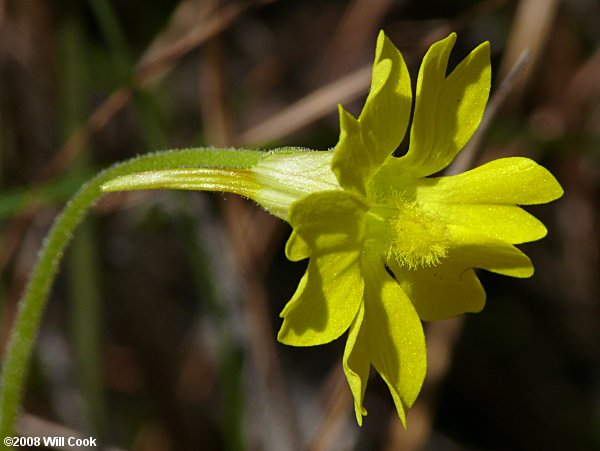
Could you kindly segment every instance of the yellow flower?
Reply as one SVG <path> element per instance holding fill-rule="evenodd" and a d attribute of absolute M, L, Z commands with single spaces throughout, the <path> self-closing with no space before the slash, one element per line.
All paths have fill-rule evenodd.
<path fill-rule="evenodd" d="M 286 247 L 286 256 L 293 261 L 309 258 L 308 267 L 293 297 L 282 311 L 283 323 L 277 339 L 288 345 L 309 346 L 327 343 L 349 331 L 342 364 L 353 396 L 357 421 L 362 425 L 364 395 L 372 365 L 388 385 L 402 423 L 421 389 L 426 370 L 426 348 L 421 320 L 431 321 L 482 310 L 486 296 L 473 268 L 479 268 L 514 277 L 530 277 L 534 271 L 530 259 L 513 245 L 544 238 L 546 231 L 544 225 L 517 205 L 542 204 L 562 196 L 562 188 L 548 171 L 527 158 L 502 158 L 462 174 L 445 177 L 430 177 L 448 166 L 474 133 L 482 118 L 490 88 L 489 43 L 484 43 L 475 49 L 447 76 L 448 58 L 457 36 L 453 34 L 433 45 L 426 54 L 419 71 L 408 153 L 398 158 L 392 155 L 404 138 L 411 114 L 412 96 L 410 77 L 401 54 L 382 32 L 378 38 L 370 93 L 358 120 L 340 107 L 341 138 L 333 151 L 316 152 L 286 149 L 252 157 L 251 163 L 234 168 L 204 168 L 158 171 L 116 179 L 104 185 L 106 190 L 157 188 L 206 189 L 234 192 L 251 198 L 294 227 Z"/>
<path fill-rule="evenodd" d="M 308 268 L 292 299 L 281 313 L 284 320 L 278 339 L 284 343 L 299 346 L 323 344 L 349 331 L 343 359 L 344 370 L 355 400 L 355 410 L 359 425 L 365 412 L 363 401 L 371 364 L 388 385 L 402 422 L 420 390 L 426 369 L 425 341 L 420 319 L 430 321 L 482 310 L 486 296 L 473 268 L 481 268 L 509 276 L 527 277 L 533 274 L 532 262 L 513 245 L 539 239 L 547 234 L 544 225 L 516 205 L 550 202 L 563 192 L 551 173 L 527 158 L 503 158 L 457 176 L 426 178 L 445 168 L 468 141 L 481 120 L 490 87 L 489 44 L 481 44 L 446 77 L 448 57 L 456 38 L 454 34 L 433 45 L 425 55 L 418 77 L 414 116 L 408 153 L 399 159 L 392 156 L 404 137 L 411 111 L 411 88 L 409 75 L 400 53 L 383 34 L 379 35 L 370 94 L 358 121 L 340 107 L 341 136 L 332 156 L 331 168 L 341 188 L 313 193 L 291 204 L 288 220 L 294 229 L 285 249 L 290 260 L 309 258 Z"/>

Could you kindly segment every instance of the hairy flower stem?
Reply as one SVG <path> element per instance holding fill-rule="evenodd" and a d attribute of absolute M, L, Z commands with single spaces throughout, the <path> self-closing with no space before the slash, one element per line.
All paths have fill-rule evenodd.
<path fill-rule="evenodd" d="M 116 165 L 101 172 L 81 188 L 74 196 L 54 222 L 45 240 L 37 261 L 19 304 L 19 308 L 8 345 L 0 379 L 0 432 L 3 437 L 8 437 L 14 434 L 15 421 L 20 409 L 20 403 L 37 332 L 49 292 L 58 270 L 61 259 L 77 225 L 81 222 L 89 210 L 103 194 L 102 185 L 117 177 L 131 174 L 160 169 L 195 168 L 205 167 L 212 168 L 248 168 L 252 166 L 264 156 L 266 152 L 228 149 L 202 148 L 159 152 L 140 156 Z"/>

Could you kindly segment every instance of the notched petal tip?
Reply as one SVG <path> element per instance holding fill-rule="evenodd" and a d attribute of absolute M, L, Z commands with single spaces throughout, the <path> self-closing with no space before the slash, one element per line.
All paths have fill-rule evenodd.
<path fill-rule="evenodd" d="M 451 240 L 456 245 L 452 251 L 456 263 L 464 267 L 479 268 L 492 272 L 512 277 L 525 278 L 532 276 L 534 272 L 533 265 L 529 257 L 516 247 L 508 242 L 483 235 L 464 227 L 453 225 L 448 227 L 449 232 L 452 236 Z"/>
<path fill-rule="evenodd" d="M 446 76 L 449 57 L 456 40 L 454 32 L 446 38 L 433 44 L 424 57 L 417 82 L 416 101 L 409 150 L 401 160 L 404 167 L 419 177 L 431 175 L 447 167 L 472 136 L 479 125 L 488 99 L 491 77 L 491 71 L 489 57 L 489 44 L 484 43 L 474 50 L 456 66 L 450 74 Z"/>
<path fill-rule="evenodd" d="M 354 118 L 341 107 L 339 107 L 341 131 L 340 138 L 336 147 L 331 166 L 341 186 L 346 189 L 365 194 L 365 187 L 373 176 L 390 157 L 402 140 L 407 128 L 411 110 L 412 96 L 409 72 L 401 54 L 382 31 L 378 38 L 370 91 L 362 111 L 358 119 Z"/>
<path fill-rule="evenodd" d="M 359 404 L 355 403 L 354 405 L 355 413 L 356 420 L 359 427 L 362 427 L 363 423 L 363 416 L 367 416 L 368 412 L 367 411 L 364 407 Z"/>
<path fill-rule="evenodd" d="M 296 231 L 292 231 L 286 243 L 285 248 L 285 254 L 287 258 L 291 261 L 300 261 L 305 259 L 310 256 L 310 249 L 308 245 L 301 237 Z"/>
<path fill-rule="evenodd" d="M 531 260 L 527 255 L 522 252 L 523 251 L 518 250 L 520 254 L 521 264 L 518 266 L 511 267 L 487 268 L 483 268 L 493 272 L 507 276 L 518 278 L 528 278 L 534 276 L 535 269 Z"/>
<path fill-rule="evenodd" d="M 357 344 L 368 350 L 367 359 L 386 383 L 394 401 L 399 418 L 405 425 L 407 412 L 415 401 L 421 389 L 426 371 L 426 354 L 425 339 L 421 322 L 409 298 L 399 285 L 389 275 L 378 261 L 374 260 L 368 264 L 369 277 L 365 289 L 365 299 L 364 318 Z"/>
<path fill-rule="evenodd" d="M 364 397 L 371 367 L 367 348 L 366 348 L 364 339 L 360 337 L 364 333 L 361 329 L 364 317 L 364 303 L 361 303 L 358 311 L 350 327 L 343 356 L 343 369 L 351 392 L 353 397 L 354 407 L 357 423 L 362 427 L 362 417 L 367 415 L 367 411 L 363 405 Z"/>
<path fill-rule="evenodd" d="M 445 67 L 447 64 L 447 60 L 450 53 L 456 42 L 457 38 L 457 32 L 451 32 L 448 36 L 432 44 L 424 56 L 423 61 L 424 62 L 429 58 L 440 57 L 446 60 Z"/>
<path fill-rule="evenodd" d="M 340 134 L 347 134 L 356 133 L 358 130 L 358 120 L 340 104 L 338 104 L 338 110 L 340 122 Z"/>
<path fill-rule="evenodd" d="M 375 56 L 375 62 L 380 61 L 383 50 L 383 48 L 387 43 L 389 41 L 390 41 L 386 34 L 385 34 L 384 30 L 380 30 L 377 37 Z"/>

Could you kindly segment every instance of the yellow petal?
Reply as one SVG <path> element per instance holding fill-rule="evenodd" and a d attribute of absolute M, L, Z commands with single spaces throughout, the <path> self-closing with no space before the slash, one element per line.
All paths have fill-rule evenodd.
<path fill-rule="evenodd" d="M 478 204 L 462 204 L 428 203 L 428 208 L 435 212 L 437 217 L 442 218 L 444 222 L 469 228 L 475 232 L 514 244 L 518 244 L 538 240 L 547 235 L 547 229 L 541 222 L 518 206 L 512 205 Z"/>
<path fill-rule="evenodd" d="M 364 305 L 361 304 L 359 310 L 350 327 L 343 357 L 343 367 L 354 401 L 355 413 L 358 425 L 362 427 L 362 417 L 368 414 L 363 405 L 364 397 L 370 371 L 370 361 L 365 339 L 361 335 L 365 334 L 362 327 L 364 316 Z"/>
<path fill-rule="evenodd" d="M 450 318 L 466 312 L 478 312 L 482 310 L 485 304 L 485 292 L 473 269 L 465 267 L 463 262 L 455 262 L 450 254 L 441 264 L 431 267 L 426 267 L 413 270 L 399 266 L 396 262 L 389 262 L 390 267 L 400 285 L 412 302 L 420 318 L 425 321 L 433 321 Z"/>
<path fill-rule="evenodd" d="M 319 255 L 312 255 L 306 272 L 292 298 L 282 311 L 281 317 L 285 318 L 277 338 L 283 343 L 296 346 L 309 346 L 323 344 L 334 340 L 347 330 L 356 314 L 362 299 L 364 283 L 361 274 L 359 261 L 360 255 L 360 250 L 350 252 Z"/>
<path fill-rule="evenodd" d="M 489 58 L 489 43 L 485 42 L 475 49 L 446 77 L 448 58 L 457 36 L 453 33 L 446 38 L 432 45 L 423 60 L 417 82 L 414 117 L 411 131 L 409 152 L 400 160 L 401 165 L 416 176 L 427 176 L 444 169 L 468 141 L 480 123 L 489 95 L 491 72 Z"/>
<path fill-rule="evenodd" d="M 401 288 L 389 275 L 381 263 L 379 267 L 373 268 L 366 282 L 365 293 L 365 317 L 363 326 L 372 364 L 387 384 L 395 404 L 397 412 L 402 422 L 406 427 L 406 415 L 416 399 L 422 386 L 426 371 L 426 351 L 423 329 L 417 313 L 408 297 Z"/>
<path fill-rule="evenodd" d="M 310 254 L 310 249 L 307 243 L 299 236 L 297 232 L 292 231 L 288 240 L 285 247 L 285 253 L 287 258 L 291 261 L 299 261 L 308 258 Z"/>
<path fill-rule="evenodd" d="M 420 199 L 425 202 L 462 203 L 497 204 L 511 204 L 526 205 L 547 203 L 562 196 L 563 191 L 560 185 L 551 173 L 531 159 L 520 157 L 513 157 L 494 160 L 469 171 L 452 176 L 419 180 L 418 195 Z"/>
<path fill-rule="evenodd" d="M 514 246 L 504 241 L 476 233 L 472 230 L 461 226 L 449 225 L 447 229 L 449 234 L 450 247 L 454 262 L 463 267 L 481 268 L 493 272 L 509 276 L 523 278 L 530 277 L 534 270 L 530 259 L 522 252 Z"/>
<path fill-rule="evenodd" d="M 387 273 L 382 262 L 376 259 L 367 258 L 365 273 L 365 285 L 364 316 L 359 332 L 351 342 L 349 338 L 345 354 L 346 372 L 355 400 L 355 406 L 358 419 L 362 410 L 362 403 L 366 382 L 366 363 L 371 362 L 388 386 L 401 421 L 406 426 L 406 415 L 421 389 L 426 370 L 426 356 L 425 341 L 422 326 L 418 315 L 409 299 L 397 283 Z"/>
<path fill-rule="evenodd" d="M 358 120 L 340 106 L 340 138 L 335 150 L 331 167 L 342 187 L 364 194 L 366 185 L 370 179 L 397 148 L 404 137 L 410 116 L 412 97 L 410 78 L 406 65 L 399 51 L 381 31 L 378 38 L 370 92 Z"/>
<path fill-rule="evenodd" d="M 296 247 L 299 246 L 307 246 L 313 251 L 318 250 L 321 254 L 329 252 L 359 248 L 364 234 L 365 222 L 365 214 L 368 208 L 365 200 L 361 197 L 345 191 L 324 191 L 311 194 L 292 204 L 289 211 L 289 221 L 298 236 L 292 239 L 297 242 L 300 237 L 305 244 L 291 244 L 289 250 L 294 257 L 304 255 L 306 251 Z"/>

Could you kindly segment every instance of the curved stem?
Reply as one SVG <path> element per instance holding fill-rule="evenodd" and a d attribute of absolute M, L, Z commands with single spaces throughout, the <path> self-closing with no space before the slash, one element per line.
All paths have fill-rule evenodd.
<path fill-rule="evenodd" d="M 45 240 L 37 261 L 19 304 L 19 308 L 8 345 L 0 379 L 0 436 L 7 437 L 13 435 L 30 359 L 33 351 L 35 340 L 50 288 L 56 276 L 63 253 L 71 238 L 75 229 L 95 202 L 103 195 L 102 185 L 115 177 L 160 169 L 193 168 L 209 167 L 218 168 L 249 168 L 258 162 L 267 153 L 258 151 L 250 151 L 235 149 L 215 149 L 201 148 L 194 149 L 166 151 L 140 156 L 114 166 L 101 172 L 78 191 L 55 220 Z"/>

